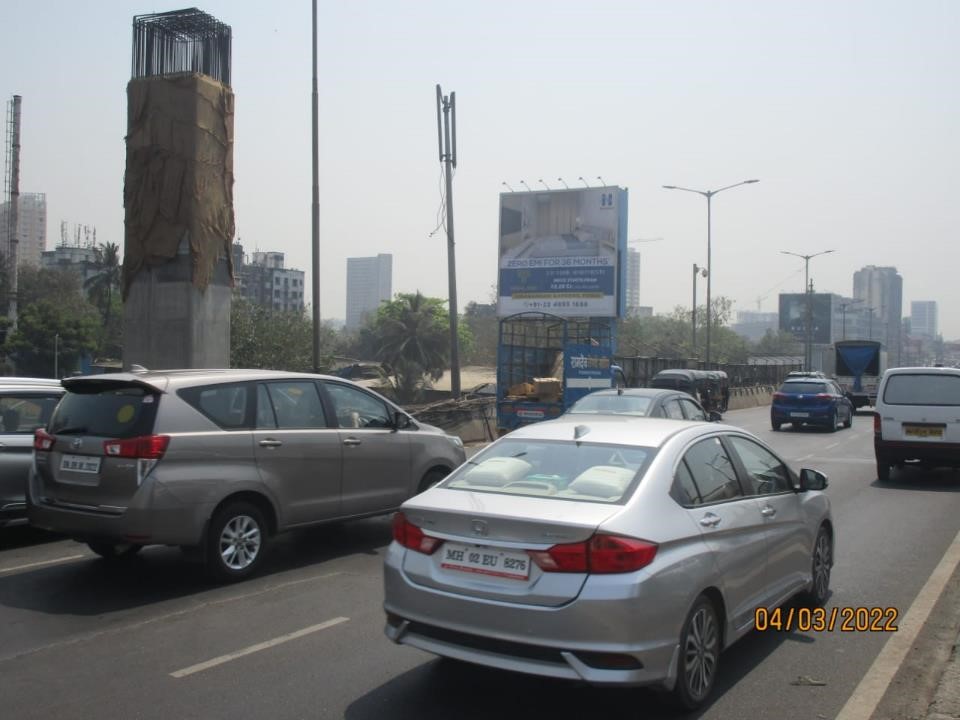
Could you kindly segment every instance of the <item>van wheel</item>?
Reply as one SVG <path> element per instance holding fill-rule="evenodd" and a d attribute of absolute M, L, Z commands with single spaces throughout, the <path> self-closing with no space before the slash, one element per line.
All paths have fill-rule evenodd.
<path fill-rule="evenodd" d="M 885 460 L 881 458 L 877 458 L 877 477 L 879 482 L 886 483 L 890 481 L 891 469 L 891 465 Z"/>
<path fill-rule="evenodd" d="M 421 493 L 433 487 L 445 478 L 449 473 L 446 471 L 438 469 L 434 469 L 425 474 L 418 487 L 418 493 Z"/>
<path fill-rule="evenodd" d="M 212 579 L 219 582 L 235 582 L 245 579 L 254 573 L 260 565 L 266 552 L 268 540 L 266 523 L 263 514 L 258 507 L 248 502 L 239 501 L 229 503 L 217 512 L 209 524 L 206 540 L 206 559 L 207 570 Z"/>
<path fill-rule="evenodd" d="M 680 639 L 680 651 L 674 697 L 676 703 L 686 710 L 693 710 L 701 706 L 709 696 L 716 682 L 721 646 L 721 636 L 720 623 L 716 609 L 708 597 L 700 594 L 691 609 L 684 624 Z"/>
<path fill-rule="evenodd" d="M 93 541 L 87 543 L 88 547 L 95 553 L 106 560 L 117 561 L 134 557 L 142 548 L 142 545 L 127 543 L 113 543 L 105 541 Z"/>

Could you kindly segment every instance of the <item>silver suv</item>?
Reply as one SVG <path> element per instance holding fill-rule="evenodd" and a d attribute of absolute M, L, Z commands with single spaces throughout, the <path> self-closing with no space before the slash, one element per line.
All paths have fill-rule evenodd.
<path fill-rule="evenodd" d="M 34 430 L 46 425 L 64 390 L 59 381 L 52 379 L 13 377 L 2 377 L 0 381 L 0 526 L 26 522 L 25 488 L 32 461 Z"/>
<path fill-rule="evenodd" d="M 439 481 L 466 459 L 461 439 L 416 421 L 386 399 L 347 380 L 328 376 L 257 370 L 180 370 L 88 376 L 63 380 L 66 391 L 47 428 L 37 430 L 34 443 L 36 461 L 29 485 L 28 511 L 31 524 L 74 537 L 105 558 L 128 555 L 151 543 L 202 549 L 210 573 L 220 581 L 239 580 L 253 573 L 263 560 L 270 538 L 279 532 L 320 523 L 389 513 L 411 496 Z"/>

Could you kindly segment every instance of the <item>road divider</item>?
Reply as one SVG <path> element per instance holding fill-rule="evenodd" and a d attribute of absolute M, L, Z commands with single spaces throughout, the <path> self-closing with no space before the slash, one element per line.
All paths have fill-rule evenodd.
<path fill-rule="evenodd" d="M 182 678 L 252 654 L 335 626 L 350 620 L 346 617 L 337 617 L 330 620 L 295 631 L 245 648 L 237 651 L 220 656 L 170 673 L 173 678 Z"/>

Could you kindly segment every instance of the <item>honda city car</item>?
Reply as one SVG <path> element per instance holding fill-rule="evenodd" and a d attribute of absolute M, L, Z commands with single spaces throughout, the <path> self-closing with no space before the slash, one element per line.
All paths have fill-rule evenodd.
<path fill-rule="evenodd" d="M 513 671 L 605 685 L 653 685 L 672 690 L 681 706 L 694 709 L 708 698 L 715 684 L 722 650 L 753 629 L 757 608 L 773 609 L 800 592 L 813 605 L 827 600 L 833 554 L 834 531 L 824 474 L 806 468 L 797 474 L 760 440 L 739 428 L 709 423 L 611 416 L 571 415 L 521 428 L 495 442 L 430 490 L 407 501 L 394 518 L 394 538 L 385 557 L 385 632 L 389 639 L 442 656 Z"/>
<path fill-rule="evenodd" d="M 804 378 L 788 378 L 773 395 L 771 405 L 771 426 L 774 431 L 778 431 L 783 424 L 790 424 L 795 428 L 807 425 L 821 426 L 835 432 L 840 427 L 851 427 L 855 407 L 833 379 L 824 378 L 802 377 Z"/>
<path fill-rule="evenodd" d="M 708 414 L 700 404 L 688 394 L 680 391 L 654 388 L 619 388 L 598 390 L 584 396 L 573 404 L 565 413 L 576 415 L 616 414 L 638 417 L 654 417 L 705 421 L 722 419 L 720 414 L 714 411 Z"/>

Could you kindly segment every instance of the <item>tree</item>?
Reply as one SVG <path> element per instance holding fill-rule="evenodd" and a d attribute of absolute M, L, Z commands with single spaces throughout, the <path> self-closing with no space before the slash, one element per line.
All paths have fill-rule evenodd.
<path fill-rule="evenodd" d="M 312 322 L 303 311 L 280 311 L 254 303 L 239 297 L 233 297 L 231 311 L 231 342 L 230 363 L 233 368 L 272 369 L 305 372 L 313 372 L 313 329 Z M 327 326 L 321 326 L 321 365 L 328 367 L 337 345 L 336 333 Z"/>
<path fill-rule="evenodd" d="M 15 362 L 19 375 L 45 377 L 63 376 L 80 369 L 81 357 L 89 354 L 96 348 L 100 324 L 96 310 L 86 303 L 71 302 L 58 298 L 41 300 L 20 308 L 16 330 L 7 339 L 5 349 Z"/>
<path fill-rule="evenodd" d="M 96 272 L 82 283 L 92 304 L 99 309 L 103 322 L 103 331 L 100 338 L 99 349 L 102 355 L 110 340 L 111 333 L 119 331 L 110 320 L 120 314 L 116 312 L 115 298 L 119 289 L 121 276 L 121 267 L 119 257 L 119 246 L 115 243 L 101 243 L 98 247 L 94 248 Z"/>
<path fill-rule="evenodd" d="M 801 351 L 801 346 L 797 339 L 790 332 L 767 330 L 763 338 L 756 343 L 752 350 L 753 354 L 765 356 L 790 355 L 799 355 Z"/>
<path fill-rule="evenodd" d="M 499 339 L 499 319 L 497 315 L 495 304 L 483 304 L 475 302 L 470 302 L 466 306 L 462 322 L 470 331 L 473 337 L 473 352 L 462 354 L 465 364 L 488 365 L 495 365 L 497 358 L 497 350 Z"/>

